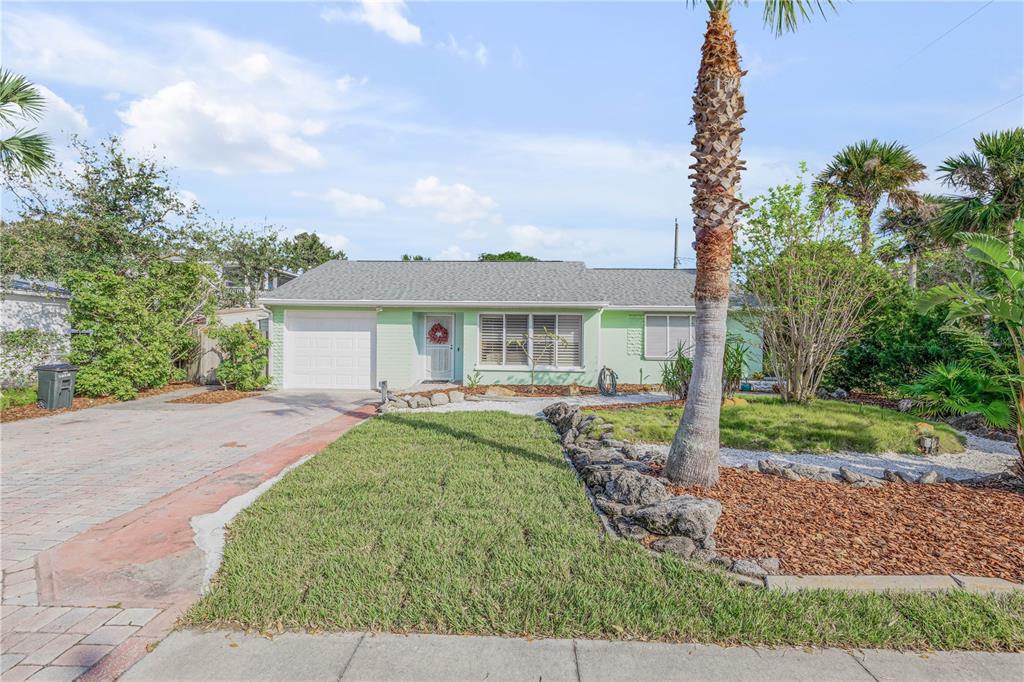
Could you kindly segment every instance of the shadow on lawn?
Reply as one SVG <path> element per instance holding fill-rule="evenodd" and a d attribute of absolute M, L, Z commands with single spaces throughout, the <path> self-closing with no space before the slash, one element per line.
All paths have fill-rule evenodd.
<path fill-rule="evenodd" d="M 509 443 L 484 437 L 472 431 L 455 428 L 419 416 L 392 414 L 383 416 L 384 420 L 395 421 L 412 428 L 430 431 L 460 440 L 467 441 L 508 453 L 536 462 L 562 469 L 566 466 L 562 458 L 549 457 Z M 514 433 L 508 435 L 514 438 Z"/>

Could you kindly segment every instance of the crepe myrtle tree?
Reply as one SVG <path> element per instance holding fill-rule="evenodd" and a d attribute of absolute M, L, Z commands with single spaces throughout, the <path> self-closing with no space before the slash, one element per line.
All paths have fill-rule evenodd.
<path fill-rule="evenodd" d="M 709 13 L 693 100 L 694 143 L 692 174 L 694 227 L 697 268 L 694 295 L 696 311 L 694 367 L 684 413 L 669 452 L 665 475 L 676 483 L 714 486 L 719 480 L 719 428 L 731 262 L 736 215 L 746 207 L 737 194 L 744 163 L 740 158 L 744 99 L 741 88 L 742 67 L 729 12 L 734 4 L 749 4 L 731 0 L 705 0 Z M 766 0 L 763 11 L 764 22 L 776 35 L 795 30 L 799 22 L 819 11 L 824 17 L 826 7 L 834 7 L 832 0 Z"/>
<path fill-rule="evenodd" d="M 744 320 L 761 332 L 771 368 L 779 379 L 782 400 L 804 403 L 814 398 L 826 370 L 838 351 L 859 333 L 869 319 L 869 313 L 890 276 L 868 254 L 858 253 L 859 222 L 854 207 L 822 213 L 821 206 L 827 199 L 818 192 L 809 192 L 800 178 L 796 183 L 769 188 L 768 194 L 755 198 L 745 216 L 745 242 L 738 250 L 738 267 L 741 277 L 741 289 L 754 304 L 745 306 Z"/>

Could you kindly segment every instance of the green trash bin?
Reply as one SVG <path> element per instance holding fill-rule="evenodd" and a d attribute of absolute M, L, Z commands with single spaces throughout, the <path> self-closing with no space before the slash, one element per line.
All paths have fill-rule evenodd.
<path fill-rule="evenodd" d="M 37 394 L 37 403 L 39 407 L 50 410 L 72 407 L 75 384 L 75 378 L 79 368 L 73 364 L 59 363 L 39 366 L 35 368 L 38 375 Z"/>

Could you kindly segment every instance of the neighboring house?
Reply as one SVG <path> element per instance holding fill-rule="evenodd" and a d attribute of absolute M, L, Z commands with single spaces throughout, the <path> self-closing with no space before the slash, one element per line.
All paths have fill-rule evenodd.
<path fill-rule="evenodd" d="M 580 262 L 447 262 L 441 261 L 385 262 L 332 260 L 261 296 L 260 302 L 271 310 L 271 377 L 275 388 L 369 389 L 386 380 L 391 388 L 402 389 L 424 381 L 466 382 L 468 376 L 479 376 L 481 384 L 529 384 L 529 357 L 534 357 L 536 383 L 594 385 L 604 365 L 616 371 L 620 384 L 660 381 L 661 363 L 681 344 L 692 346 L 694 271 L 679 269 L 590 269 Z M 729 320 L 729 331 L 746 337 L 752 348 L 748 372 L 761 370 L 761 340 L 741 325 L 738 311 Z M 543 337 L 542 329 L 555 333 L 539 348 L 530 346 Z M 528 346 L 525 353 L 516 340 Z"/>
<path fill-rule="evenodd" d="M 0 295 L 0 327 L 4 332 L 25 329 L 38 329 L 44 332 L 66 334 L 70 331 L 70 327 L 67 321 L 70 292 L 53 283 L 36 281 L 15 276 L 7 280 Z"/>

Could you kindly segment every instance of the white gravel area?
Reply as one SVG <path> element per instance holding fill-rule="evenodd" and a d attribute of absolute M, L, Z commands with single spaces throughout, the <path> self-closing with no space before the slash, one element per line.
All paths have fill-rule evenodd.
<path fill-rule="evenodd" d="M 882 477 L 885 468 L 916 475 L 934 470 L 948 478 L 961 479 L 1002 472 L 1016 459 L 1016 448 L 1013 443 L 991 440 L 967 434 L 967 448 L 964 453 L 923 456 L 893 453 L 873 454 L 845 452 L 827 454 L 799 453 L 787 454 L 729 448 L 721 448 L 722 465 L 738 467 L 769 458 L 782 462 L 806 464 L 830 468 L 837 471 L 841 465 L 874 477 Z M 458 411 L 483 411 L 494 410 L 526 415 L 539 415 L 545 407 L 556 402 L 565 402 L 575 405 L 594 405 L 624 403 L 646 403 L 668 400 L 671 396 L 661 393 L 646 393 L 610 397 L 598 396 L 528 398 L 502 398 L 475 400 L 407 411 L 453 412 Z M 668 446 L 660 444 L 639 444 L 649 449 L 667 451 Z"/>

